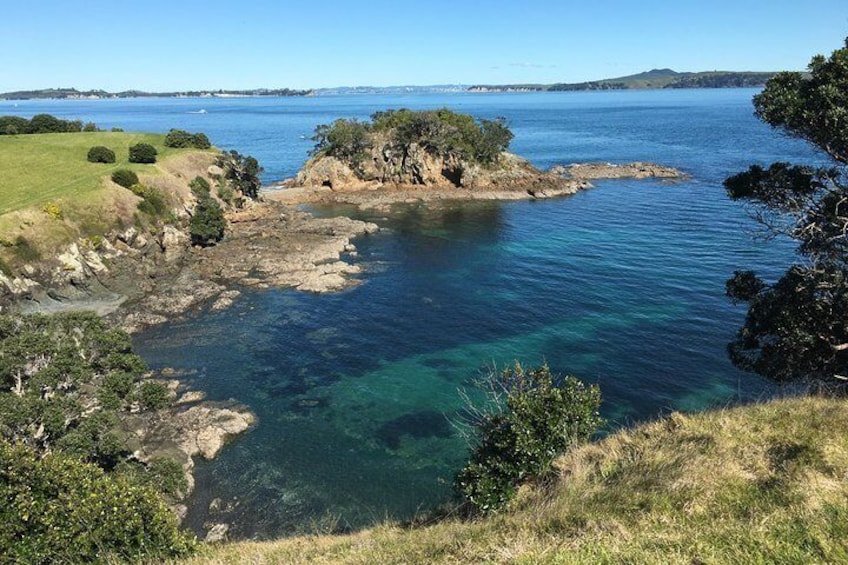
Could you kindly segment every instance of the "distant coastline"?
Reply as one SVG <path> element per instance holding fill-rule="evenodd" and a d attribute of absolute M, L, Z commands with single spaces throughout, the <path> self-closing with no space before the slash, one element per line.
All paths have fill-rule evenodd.
<path fill-rule="evenodd" d="M 314 90 L 276 89 L 222 90 L 203 90 L 160 92 L 149 92 L 137 90 L 130 90 L 118 92 L 108 92 L 104 90 L 90 90 L 80 91 L 74 88 L 52 88 L 48 89 L 25 90 L 0 93 L 0 99 L 5 100 L 69 99 L 74 100 L 86 100 L 153 97 L 164 98 L 186 98 L 191 97 L 220 98 L 268 96 L 275 97 L 292 97 L 309 96 L 313 94 Z"/>
<path fill-rule="evenodd" d="M 694 88 L 731 88 L 762 87 L 776 72 L 747 72 L 726 71 L 680 72 L 669 69 L 654 69 L 643 73 L 621 77 L 574 83 L 530 84 L 451 84 L 416 86 L 348 86 L 299 90 L 286 88 L 267 88 L 236 90 L 196 90 L 161 92 L 150 92 L 139 90 L 129 90 L 118 92 L 108 92 L 104 90 L 78 90 L 74 88 L 56 88 L 14 91 L 0 94 L 0 100 L 74 99 L 104 99 L 149 97 L 176 98 L 288 97 L 325 96 L 361 94 L 417 94 L 440 93 L 538 92 Z"/>

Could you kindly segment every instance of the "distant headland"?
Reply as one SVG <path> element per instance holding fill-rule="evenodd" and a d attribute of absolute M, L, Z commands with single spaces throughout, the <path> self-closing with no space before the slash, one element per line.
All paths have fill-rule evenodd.
<path fill-rule="evenodd" d="M 538 92 L 691 88 L 738 88 L 763 86 L 776 72 L 744 72 L 726 71 L 680 72 L 665 68 L 652 70 L 628 76 L 576 83 L 475 85 L 460 84 L 389 86 L 347 86 L 309 89 L 269 88 L 234 90 L 211 89 L 162 92 L 151 92 L 140 90 L 129 90 L 118 92 L 109 92 L 101 89 L 81 90 L 74 88 L 51 88 L 0 93 L 0 100 L 61 99 L 97 99 L 150 97 L 171 98 L 196 97 L 290 97 L 362 94 L 413 94 L 459 92 L 483 93 L 488 92 Z"/>
<path fill-rule="evenodd" d="M 764 85 L 776 72 L 744 72 L 722 71 L 690 72 L 679 72 L 665 68 L 621 77 L 576 83 L 483 85 L 475 85 L 468 88 L 469 92 L 499 92 L 544 91 L 550 92 L 569 91 L 651 89 L 714 88 L 728 88 L 759 87 Z"/>

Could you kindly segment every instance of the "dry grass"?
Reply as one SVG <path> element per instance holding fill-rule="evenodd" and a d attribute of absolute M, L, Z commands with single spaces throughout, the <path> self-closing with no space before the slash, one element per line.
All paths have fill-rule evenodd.
<path fill-rule="evenodd" d="M 848 563 L 848 404 L 842 400 L 804 397 L 688 416 L 675 414 L 663 420 L 614 435 L 571 452 L 557 461 L 558 476 L 553 484 L 525 489 L 508 513 L 476 522 L 448 521 L 426 527 L 404 529 L 386 524 L 354 535 L 301 537 L 270 542 L 242 542 L 209 548 L 191 563 L 595 563 Z"/>

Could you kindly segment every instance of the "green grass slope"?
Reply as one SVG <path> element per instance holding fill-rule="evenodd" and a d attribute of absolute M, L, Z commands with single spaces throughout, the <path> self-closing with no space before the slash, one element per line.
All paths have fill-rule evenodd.
<path fill-rule="evenodd" d="M 79 132 L 69 133 L 0 136 L 0 273 L 13 274 L 16 270 L 54 258 L 76 239 L 101 236 L 116 228 L 120 229 L 138 223 L 138 196 L 111 181 L 110 176 L 116 169 L 126 168 L 136 171 L 142 183 L 159 191 L 170 205 L 176 205 L 190 197 L 188 181 L 198 175 L 205 175 L 208 167 L 215 162 L 217 150 L 177 149 L 164 147 L 165 136 L 157 134 L 113 132 Z M 129 164 L 128 147 L 141 142 L 153 145 L 158 153 L 156 164 Z M 106 146 L 116 153 L 116 164 L 89 163 L 86 159 L 90 147 L 98 145 Z"/>
<path fill-rule="evenodd" d="M 164 135 L 115 132 L 82 132 L 8 136 L 0 136 L 0 193 L 0 215 L 63 198 L 78 198 L 86 196 L 102 188 L 102 179 L 121 167 L 141 171 L 151 171 L 150 165 L 128 164 L 128 149 L 130 145 L 143 142 L 153 145 L 159 153 L 159 159 L 164 159 L 177 150 L 164 147 Z M 98 145 L 106 146 L 116 152 L 117 162 L 113 164 L 91 163 L 87 161 L 88 149 Z"/>
<path fill-rule="evenodd" d="M 848 563 L 848 404 L 842 399 L 798 398 L 687 416 L 676 414 L 657 422 L 622 432 L 564 455 L 557 463 L 558 477 L 549 485 L 525 489 L 508 513 L 471 522 L 449 520 L 429 526 L 408 528 L 386 525 L 352 535 L 301 537 L 271 542 L 246 542 L 213 546 L 191 563 L 571 563 L 584 564 L 615 563 L 654 564 Z"/>

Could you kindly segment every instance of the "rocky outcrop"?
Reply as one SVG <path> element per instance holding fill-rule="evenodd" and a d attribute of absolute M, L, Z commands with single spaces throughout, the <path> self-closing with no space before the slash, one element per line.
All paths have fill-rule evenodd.
<path fill-rule="evenodd" d="M 189 486 L 187 494 L 193 490 L 193 478 L 194 458 L 198 456 L 208 459 L 214 458 L 227 441 L 249 429 L 256 421 L 255 416 L 245 407 L 235 402 L 221 403 L 203 402 L 203 394 L 196 391 L 185 391 L 172 407 L 151 413 L 141 412 L 124 416 L 122 422 L 128 444 L 139 461 L 146 462 L 165 457 L 174 459 L 182 465 Z M 169 387 L 176 393 L 181 385 L 177 380 L 170 380 Z"/>
<path fill-rule="evenodd" d="M 334 192 L 346 193 L 366 190 L 416 188 L 431 190 L 504 191 L 526 192 L 531 189 L 543 193 L 545 188 L 551 192 L 571 189 L 574 185 L 556 174 L 546 173 L 535 168 L 528 161 L 510 153 L 502 153 L 498 162 L 487 167 L 452 156 L 435 155 L 414 143 L 401 152 L 388 146 L 377 145 L 355 170 L 350 165 L 335 157 L 320 155 L 309 160 L 295 178 L 294 185 L 315 189 L 328 189 Z"/>
<path fill-rule="evenodd" d="M 634 162 L 625 164 L 601 163 L 591 163 L 575 164 L 567 166 L 556 166 L 551 169 L 551 173 L 574 179 L 588 180 L 601 179 L 621 179 L 625 178 L 642 179 L 650 178 L 673 179 L 685 178 L 687 176 L 677 169 L 651 163 L 641 162 Z"/>

